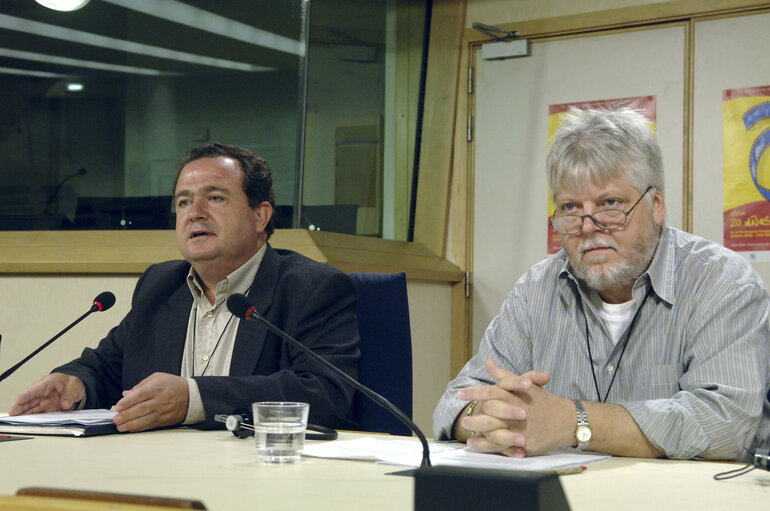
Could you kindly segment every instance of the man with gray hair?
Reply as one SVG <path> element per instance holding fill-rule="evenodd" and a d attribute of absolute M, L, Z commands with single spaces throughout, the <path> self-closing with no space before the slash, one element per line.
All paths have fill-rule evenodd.
<path fill-rule="evenodd" d="M 770 435 L 770 404 L 767 399 L 770 374 L 770 300 L 765 286 L 747 261 L 721 245 L 664 225 L 665 212 L 662 157 L 655 136 L 643 116 L 629 108 L 612 111 L 584 110 L 569 114 L 554 138 L 546 164 L 555 211 L 550 223 L 562 237 L 563 250 L 533 266 L 515 285 L 484 334 L 479 351 L 449 384 L 434 413 L 434 432 L 437 439 L 458 439 L 474 449 L 521 457 L 543 453 L 566 446 L 623 456 L 745 460 L 758 447 L 767 446 Z"/>

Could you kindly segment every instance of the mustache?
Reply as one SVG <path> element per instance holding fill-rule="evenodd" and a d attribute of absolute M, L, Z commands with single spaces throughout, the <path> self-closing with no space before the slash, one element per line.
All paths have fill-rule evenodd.
<path fill-rule="evenodd" d="M 604 239 L 590 238 L 583 241 L 578 247 L 579 253 L 582 256 L 588 251 L 592 249 L 599 248 L 610 248 L 615 250 L 619 252 L 619 247 L 617 243 L 612 239 Z"/>

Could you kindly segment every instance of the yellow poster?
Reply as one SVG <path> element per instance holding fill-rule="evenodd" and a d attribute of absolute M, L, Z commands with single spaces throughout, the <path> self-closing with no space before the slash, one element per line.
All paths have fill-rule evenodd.
<path fill-rule="evenodd" d="M 549 133 L 548 144 L 550 148 L 553 137 L 561 124 L 563 116 L 573 109 L 595 109 L 610 110 L 625 107 L 633 108 L 644 114 L 652 126 L 652 130 L 656 130 L 656 96 L 645 96 L 643 97 L 634 97 L 592 101 L 572 103 L 549 105 Z M 561 236 L 550 226 L 550 220 L 556 210 L 552 201 L 550 190 L 548 196 L 548 210 L 547 227 L 548 231 L 547 242 L 547 254 L 557 253 L 561 248 Z"/>
<path fill-rule="evenodd" d="M 723 199 L 724 245 L 754 260 L 770 260 L 770 155 L 764 155 L 770 145 L 770 86 L 728 90 L 723 91 Z"/>

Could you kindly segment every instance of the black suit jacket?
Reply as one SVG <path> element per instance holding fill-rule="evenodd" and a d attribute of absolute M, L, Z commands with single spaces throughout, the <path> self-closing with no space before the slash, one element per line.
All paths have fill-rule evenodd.
<path fill-rule="evenodd" d="M 96 349 L 86 348 L 80 358 L 54 370 L 79 377 L 86 386 L 86 408 L 109 408 L 119 400 L 124 389 L 129 389 L 154 372 L 180 374 L 192 297 L 186 281 L 190 266 L 186 261 L 170 261 L 150 266 L 140 278 L 134 292 L 131 311 L 99 344 Z M 357 377 L 359 342 L 355 308 L 356 292 L 352 280 L 344 273 L 288 250 L 275 250 L 268 246 L 248 296 L 261 315 L 351 376 Z M 297 401 L 310 403 L 310 423 L 337 427 L 341 425 L 349 409 L 354 389 L 254 321 L 239 321 L 229 375 L 195 377 L 203 402 L 206 428 L 222 427 L 212 419 L 215 414 L 229 413 L 257 401 Z"/>

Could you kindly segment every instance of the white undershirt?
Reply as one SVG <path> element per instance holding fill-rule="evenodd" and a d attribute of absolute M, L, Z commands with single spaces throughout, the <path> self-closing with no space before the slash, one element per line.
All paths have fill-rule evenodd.
<path fill-rule="evenodd" d="M 590 296 L 591 301 L 592 301 L 609 332 L 613 343 L 617 344 L 626 327 L 631 320 L 635 311 L 636 305 L 633 300 L 618 304 L 613 304 L 605 302 L 595 290 L 592 290 Z"/>

